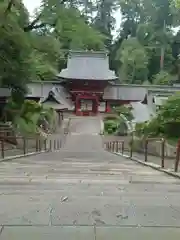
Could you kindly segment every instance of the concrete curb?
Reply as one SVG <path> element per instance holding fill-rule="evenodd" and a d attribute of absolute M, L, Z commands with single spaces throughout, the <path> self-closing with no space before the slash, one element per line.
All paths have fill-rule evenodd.
<path fill-rule="evenodd" d="M 33 156 L 41 154 L 41 153 L 45 153 L 50 152 L 48 150 L 46 151 L 34 152 L 28 153 L 24 155 L 24 154 L 13 156 L 7 157 L 3 159 L 0 159 L 0 163 L 3 162 L 10 161 L 15 159 L 19 159 L 20 158 Z"/>
<path fill-rule="evenodd" d="M 130 158 L 130 156 L 126 155 L 124 155 L 120 153 L 113 152 L 113 154 L 115 154 L 119 156 L 121 156 L 125 158 L 129 159 L 140 164 L 144 166 L 151 167 L 153 169 L 169 175 L 176 178 L 180 179 L 180 173 L 171 172 L 173 171 L 170 169 L 164 169 L 159 165 L 153 163 L 147 162 L 143 162 L 145 161 L 139 160 L 140 159 L 133 157 L 134 158 Z"/>

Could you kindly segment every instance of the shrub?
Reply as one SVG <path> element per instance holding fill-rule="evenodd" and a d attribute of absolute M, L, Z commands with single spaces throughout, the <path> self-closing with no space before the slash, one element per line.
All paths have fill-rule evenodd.
<path fill-rule="evenodd" d="M 141 136 L 144 135 L 144 130 L 146 126 L 146 123 L 136 123 L 135 127 L 135 131 L 137 136 Z"/>
<path fill-rule="evenodd" d="M 118 115 L 122 115 L 121 114 L 125 116 L 128 121 L 132 121 L 134 117 L 133 116 L 132 111 L 131 113 L 132 109 L 132 105 L 131 107 L 130 105 L 124 106 L 125 105 L 117 107 L 114 108 L 114 112 L 118 114 Z"/>
<path fill-rule="evenodd" d="M 158 115 L 148 122 L 144 124 L 136 124 L 136 134 L 140 136 L 141 135 L 152 137 L 163 136 L 165 136 L 169 138 L 179 138 L 180 136 L 180 94 L 176 94 L 168 99 L 167 101 L 156 114 Z"/>
<path fill-rule="evenodd" d="M 119 115 L 118 117 L 117 114 L 112 114 L 110 115 L 106 115 L 108 116 L 104 117 L 104 121 L 113 120 L 115 121 L 119 119 Z"/>
<path fill-rule="evenodd" d="M 169 73 L 165 71 L 160 71 L 158 74 L 154 75 L 153 80 L 153 84 L 160 85 L 169 85 L 170 81 L 170 77 L 171 78 Z"/>
<path fill-rule="evenodd" d="M 108 120 L 104 122 L 104 129 L 106 133 L 111 134 L 115 133 L 118 127 L 118 125 L 117 121 L 112 120 Z"/>

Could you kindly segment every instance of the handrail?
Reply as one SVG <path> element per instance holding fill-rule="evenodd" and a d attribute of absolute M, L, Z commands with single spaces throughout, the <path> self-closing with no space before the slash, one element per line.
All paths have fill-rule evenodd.
<path fill-rule="evenodd" d="M 20 155 L 24 155 L 25 157 L 28 153 L 37 152 L 35 153 L 48 152 L 58 150 L 60 150 L 62 146 L 62 138 L 52 139 L 45 138 L 47 139 L 42 139 L 39 137 L 34 138 L 32 137 L 25 137 L 19 136 L 15 138 L 17 139 L 15 140 L 21 140 L 22 142 L 22 143 L 21 147 L 20 147 L 13 149 L 15 152 L 15 149 L 20 151 Z M 6 139 L 0 139 L 0 146 L 1 158 L 4 159 L 6 158 L 7 152 L 13 150 L 11 149 L 7 149 L 5 148 L 5 144 L 8 143 L 4 140 L 9 140 L 13 138 L 12 136 L 8 136 L 10 137 L 6 137 Z M 34 140 L 34 144 L 33 146 L 29 146 L 29 141 L 33 142 L 31 141 Z M 16 157 L 16 155 L 12 155 L 12 157 Z"/>
<path fill-rule="evenodd" d="M 161 146 L 160 151 L 161 149 L 160 159 L 160 163 L 161 161 L 160 167 L 164 169 L 165 167 L 165 163 L 166 153 L 165 155 L 166 149 L 165 150 L 166 143 L 166 139 L 164 138 L 149 138 L 149 137 L 145 139 L 144 143 L 144 162 L 148 162 L 149 161 L 148 154 L 149 147 L 149 143 L 153 141 L 160 141 L 161 145 L 159 146 Z M 119 140 L 117 141 L 109 141 L 104 144 L 106 150 L 113 153 L 120 153 L 124 156 L 125 144 L 124 140 Z M 178 172 L 179 168 L 180 158 L 180 139 L 177 144 L 176 150 L 175 155 L 176 153 L 176 157 L 174 159 L 174 172 Z M 128 152 L 127 150 L 127 155 L 129 152 L 129 158 L 132 159 L 133 157 L 133 150 L 134 152 L 133 146 L 134 140 L 132 137 L 131 142 Z"/>

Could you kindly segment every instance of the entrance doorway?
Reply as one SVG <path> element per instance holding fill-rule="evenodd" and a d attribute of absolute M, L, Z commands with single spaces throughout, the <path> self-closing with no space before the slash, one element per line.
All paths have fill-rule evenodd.
<path fill-rule="evenodd" d="M 84 97 L 80 96 L 76 98 L 75 109 L 76 115 L 86 116 L 90 116 L 95 115 L 98 113 L 98 99 L 97 101 L 96 97 L 89 96 L 87 97 L 88 96 Z"/>

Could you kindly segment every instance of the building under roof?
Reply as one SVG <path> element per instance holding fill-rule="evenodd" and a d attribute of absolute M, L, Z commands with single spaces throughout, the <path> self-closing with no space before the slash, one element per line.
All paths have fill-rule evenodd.
<path fill-rule="evenodd" d="M 58 74 L 56 81 L 40 82 L 32 82 L 28 84 L 29 91 L 27 95 L 27 98 L 35 100 L 59 110 L 65 110 L 72 111 L 77 115 L 95 115 L 99 112 L 111 112 L 112 106 L 126 104 L 133 102 L 140 102 L 148 104 L 152 109 L 155 102 L 154 98 L 158 93 L 158 96 L 168 96 L 172 95 L 176 92 L 180 91 L 180 86 L 170 86 L 138 85 L 116 84 L 118 77 L 116 76 L 114 71 L 110 70 L 109 65 L 109 57 L 107 52 L 81 51 L 70 51 L 67 62 L 67 67 Z M 8 89 L 0 89 L 0 97 L 2 104 L 11 95 L 11 91 Z"/>

